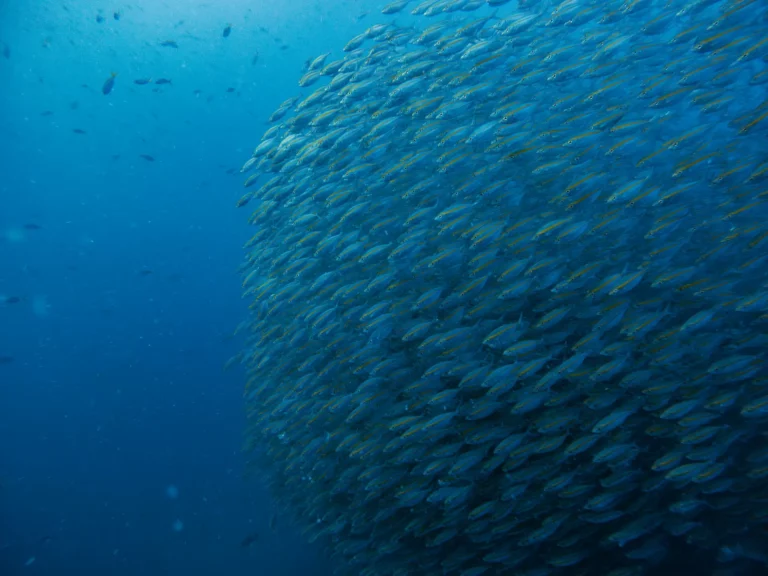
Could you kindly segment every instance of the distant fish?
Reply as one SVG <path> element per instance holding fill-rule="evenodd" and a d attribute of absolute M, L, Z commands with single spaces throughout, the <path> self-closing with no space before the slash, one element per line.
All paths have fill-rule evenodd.
<path fill-rule="evenodd" d="M 43 111 L 40 115 L 43 117 L 47 117 L 53 115 L 53 112 L 49 110 L 45 110 L 47 111 Z"/>
<path fill-rule="evenodd" d="M 34 223 L 26 223 L 22 226 L 27 230 L 39 230 L 43 227 L 39 225 Z"/>
<path fill-rule="evenodd" d="M 77 128 L 76 128 L 72 130 L 73 132 L 74 133 L 83 135 L 87 134 L 87 132 L 81 129 Z"/>
<path fill-rule="evenodd" d="M 232 29 L 231 24 L 227 24 L 223 30 L 223 37 L 229 37 L 230 34 Z"/>
<path fill-rule="evenodd" d="M 269 527 L 272 533 L 276 533 L 277 529 L 277 515 L 276 513 L 272 513 L 269 520 Z"/>
<path fill-rule="evenodd" d="M 259 52 L 257 51 L 252 58 L 251 63 L 251 65 L 255 65 L 258 63 L 260 56 Z"/>
<path fill-rule="evenodd" d="M 119 21 L 121 16 L 121 15 L 119 11 L 115 11 L 113 14 L 113 16 L 114 20 Z"/>
<path fill-rule="evenodd" d="M 163 85 L 170 84 L 172 83 L 170 79 L 162 78 L 160 78 L 155 81 L 156 86 L 157 85 Z"/>
<path fill-rule="evenodd" d="M 139 157 L 144 159 L 150 162 L 154 162 L 156 160 L 151 155 L 145 154 L 140 154 Z"/>
<path fill-rule="evenodd" d="M 100 24 L 104 22 L 105 20 L 105 19 L 102 14 L 97 14 L 96 18 L 96 22 Z"/>
<path fill-rule="evenodd" d="M 112 90 L 114 86 L 115 79 L 118 73 L 112 72 L 110 77 L 104 83 L 102 87 L 102 93 L 107 96 Z"/>
<path fill-rule="evenodd" d="M 5 304 L 16 304 L 21 302 L 23 298 L 16 296 L 3 296 L 1 301 Z"/>
<path fill-rule="evenodd" d="M 79 108 L 79 103 L 76 101 L 74 101 L 70 103 L 70 108 L 71 110 L 75 110 Z"/>
<path fill-rule="evenodd" d="M 136 79 L 134 80 L 134 84 L 140 85 L 144 85 L 148 84 L 152 82 L 152 78 L 143 78 L 141 79 Z"/>
<path fill-rule="evenodd" d="M 3 43 L 3 52 L 2 50 L 3 56 L 7 59 L 9 59 L 11 54 L 10 48 L 8 44 Z"/>
<path fill-rule="evenodd" d="M 179 47 L 176 41 L 171 40 L 168 40 L 160 42 L 160 46 L 162 47 L 166 47 L 177 48 Z"/>
<path fill-rule="evenodd" d="M 243 548 L 249 548 L 259 539 L 258 533 L 252 533 L 247 536 L 241 541 L 240 546 Z"/>
<path fill-rule="evenodd" d="M 227 93 L 231 93 L 235 92 L 235 88 L 231 87 L 228 87 L 226 91 Z"/>
<path fill-rule="evenodd" d="M 14 362 L 14 358 L 10 356 L 4 355 L 0 355 L 0 365 L 6 365 L 10 364 Z"/>
<path fill-rule="evenodd" d="M 230 168 L 225 172 L 228 174 L 235 174 L 237 171 L 237 169 L 235 168 Z"/>
<path fill-rule="evenodd" d="M 140 269 L 139 274 L 141 276 L 148 276 L 153 274 L 153 271 L 150 269 L 145 268 L 141 270 Z"/>

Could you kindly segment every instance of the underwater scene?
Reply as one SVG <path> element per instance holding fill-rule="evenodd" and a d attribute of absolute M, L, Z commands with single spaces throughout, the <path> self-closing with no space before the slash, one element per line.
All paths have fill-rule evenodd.
<path fill-rule="evenodd" d="M 98 8 L 85 1 L 7 4 L 0 10 L 3 151 L 0 331 L 0 568 L 4 574 L 211 574 L 385 576 L 521 576 L 768 575 L 768 3 L 764 0 L 420 0 L 240 3 L 147 3 Z"/>

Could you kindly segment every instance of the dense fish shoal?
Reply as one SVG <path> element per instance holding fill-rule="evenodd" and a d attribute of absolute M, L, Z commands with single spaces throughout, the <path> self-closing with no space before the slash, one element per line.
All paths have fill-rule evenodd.
<path fill-rule="evenodd" d="M 249 210 L 254 231 L 241 270 L 250 314 L 240 327 L 247 345 L 235 359 L 246 368 L 247 453 L 277 498 L 309 540 L 323 543 L 344 575 L 439 575 L 658 574 L 682 564 L 702 574 L 750 574 L 768 570 L 768 332 L 768 9 L 758 0 L 505 1 L 501 0 L 400 0 L 385 6 L 384 15 L 415 14 L 417 25 L 373 24 L 338 50 L 313 59 L 298 84 L 307 90 L 281 104 L 244 167 L 246 193 L 236 204 Z"/>

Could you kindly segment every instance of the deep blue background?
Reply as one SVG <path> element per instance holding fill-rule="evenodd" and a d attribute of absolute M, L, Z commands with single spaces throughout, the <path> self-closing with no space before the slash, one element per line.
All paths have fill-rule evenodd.
<path fill-rule="evenodd" d="M 203 4 L 146 1 L 112 5 L 85 0 L 0 2 L 0 40 L 10 53 L 0 64 L 0 295 L 23 297 L 20 303 L 0 306 L 0 355 L 13 357 L 13 362 L 0 365 L 0 575 L 195 574 L 325 575 L 330 569 L 318 551 L 307 547 L 256 480 L 243 478 L 243 374 L 238 368 L 224 373 L 221 365 L 240 348 L 231 331 L 246 316 L 237 270 L 249 232 L 245 212 L 233 208 L 242 191 L 242 176 L 226 172 L 240 167 L 258 142 L 270 113 L 283 99 L 300 93 L 296 83 L 305 60 L 332 49 L 339 58 L 344 41 L 383 17 L 377 14 L 384 2 L 292 2 L 289 11 L 282 3 L 222 2 Z M 171 78 L 172 86 L 135 86 L 134 78 Z M 113 92 L 105 97 L 100 89 L 112 71 L 118 74 Z M 240 548 L 241 539 L 255 530 L 261 537 L 250 549 Z M 278 534 L 270 533 L 267 522 L 274 511 L 278 516 Z M 179 49 L 158 47 L 161 40 L 177 40 Z M 179 499 L 169 499 L 166 487 L 178 486 Z M 227 22 L 234 26 L 230 38 L 221 36 Z M 172 529 L 176 518 L 185 524 L 181 533 Z"/>

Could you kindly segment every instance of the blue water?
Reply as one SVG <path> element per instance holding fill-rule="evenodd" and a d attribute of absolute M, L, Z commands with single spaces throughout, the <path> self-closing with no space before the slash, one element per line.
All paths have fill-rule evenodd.
<path fill-rule="evenodd" d="M 290 11 L 277 3 L 144 1 L 120 4 L 70 0 L 0 3 L 0 91 L 0 295 L 21 298 L 0 310 L 0 443 L 0 575 L 207 574 L 324 575 L 329 566 L 316 549 L 306 547 L 254 477 L 244 478 L 242 372 L 222 372 L 222 365 L 239 347 L 230 335 L 245 313 L 236 272 L 249 231 L 242 213 L 233 207 L 243 188 L 238 168 L 263 131 L 265 120 L 283 98 L 293 94 L 305 59 L 318 55 L 332 38 L 348 38 L 359 31 L 358 17 L 380 2 L 291 3 Z M 134 85 L 134 78 L 171 78 L 172 85 Z M 117 73 L 114 89 L 105 97 L 101 88 L 112 72 Z M 259 538 L 249 547 L 241 547 L 241 540 L 255 533 Z M 176 40 L 179 49 L 159 47 L 163 40 Z M 178 498 L 169 498 L 168 486 L 178 487 Z M 230 37 L 221 35 L 226 23 L 233 24 Z M 267 525 L 276 512 L 276 533 Z"/>

